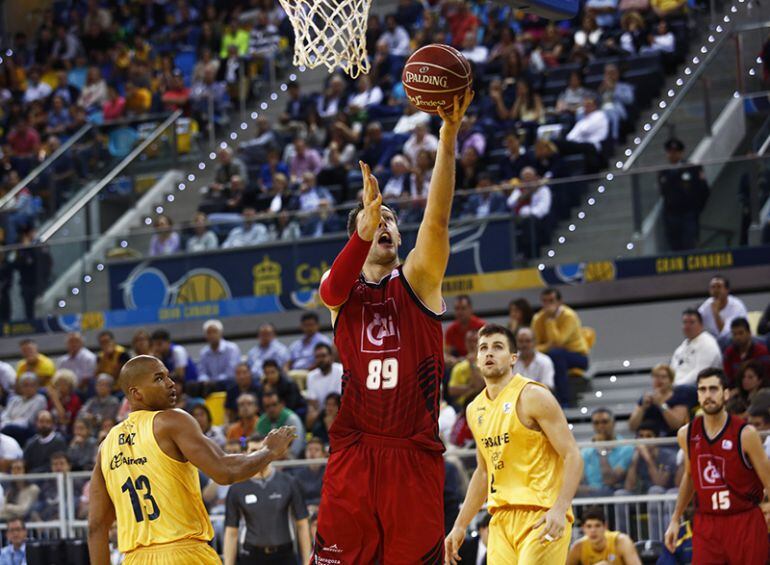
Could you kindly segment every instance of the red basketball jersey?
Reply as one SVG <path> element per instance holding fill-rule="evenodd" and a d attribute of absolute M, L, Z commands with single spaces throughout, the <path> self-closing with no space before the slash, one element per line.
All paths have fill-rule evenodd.
<path fill-rule="evenodd" d="M 409 440 L 417 447 L 439 452 L 445 449 L 438 435 L 438 418 L 440 402 L 440 386 L 444 369 L 442 328 L 439 315 L 432 312 L 417 297 L 398 266 L 378 284 L 368 283 L 361 276 L 355 284 L 348 299 L 339 312 L 335 322 L 335 341 L 344 369 L 342 384 L 342 406 L 329 432 L 331 450 L 338 449 L 354 444 L 363 433 Z"/>
<path fill-rule="evenodd" d="M 690 469 L 696 492 L 696 510 L 701 513 L 725 515 L 740 513 L 755 508 L 761 501 L 763 494 L 763 485 L 743 451 L 740 438 L 742 429 L 747 425 L 745 420 L 728 414 L 723 430 L 711 440 L 706 434 L 702 416 L 695 417 L 688 429 L 688 445 Z"/>

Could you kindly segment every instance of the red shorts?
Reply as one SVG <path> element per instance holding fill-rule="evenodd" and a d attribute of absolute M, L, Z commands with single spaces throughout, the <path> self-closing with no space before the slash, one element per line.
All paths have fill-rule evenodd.
<path fill-rule="evenodd" d="M 702 513 L 695 513 L 692 543 L 693 547 L 693 565 L 765 565 L 768 559 L 768 531 L 762 510 L 758 508 L 732 515 L 714 515 Z"/>
<path fill-rule="evenodd" d="M 404 441 L 365 435 L 360 442 L 331 454 L 324 477 L 319 513 L 315 550 L 311 563 L 319 565 L 356 565 L 378 563 L 382 565 L 405 564 L 443 564 L 444 516 L 443 506 L 444 462 L 441 454 L 421 450 Z"/>

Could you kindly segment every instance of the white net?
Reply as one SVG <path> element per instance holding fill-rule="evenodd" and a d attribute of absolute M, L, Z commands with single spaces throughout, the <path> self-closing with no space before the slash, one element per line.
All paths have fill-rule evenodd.
<path fill-rule="evenodd" d="M 293 62 L 295 66 L 304 66 L 311 69 L 324 64 L 331 72 L 340 67 L 354 79 L 361 73 L 368 73 L 370 66 L 366 52 L 366 29 L 371 0 L 279 0 L 281 5 L 286 12 L 295 31 L 295 46 Z"/>

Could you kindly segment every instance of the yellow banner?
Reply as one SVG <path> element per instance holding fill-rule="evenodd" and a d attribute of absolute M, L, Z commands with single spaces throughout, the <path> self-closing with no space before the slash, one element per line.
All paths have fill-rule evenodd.
<path fill-rule="evenodd" d="M 442 287 L 442 293 L 446 296 L 484 292 L 516 290 L 531 288 L 542 288 L 546 286 L 540 275 L 539 269 L 533 268 L 502 271 L 492 273 L 452 276 L 445 278 Z"/>

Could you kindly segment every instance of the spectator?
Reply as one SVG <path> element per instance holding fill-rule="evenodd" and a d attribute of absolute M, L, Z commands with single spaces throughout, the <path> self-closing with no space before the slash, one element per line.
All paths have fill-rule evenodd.
<path fill-rule="evenodd" d="M 19 174 L 25 174 L 32 168 L 33 160 L 36 156 L 40 148 L 41 142 L 40 137 L 36 130 L 31 126 L 26 115 L 21 113 L 16 119 L 15 126 L 7 133 L 6 140 L 9 155 L 13 157 L 17 166 L 21 165 Z"/>
<path fill-rule="evenodd" d="M 95 396 L 88 399 L 80 412 L 81 417 L 87 420 L 95 427 L 99 427 L 104 421 L 115 421 L 120 407 L 120 401 L 112 393 L 115 381 L 111 375 L 106 373 L 102 373 L 97 376 L 95 383 Z"/>
<path fill-rule="evenodd" d="M 568 370 L 575 369 L 585 371 L 588 367 L 588 345 L 584 337 L 580 320 L 575 311 L 563 303 L 560 291 L 553 288 L 545 288 L 540 295 L 542 308 L 533 318 L 532 327 L 534 331 L 538 351 L 545 353 L 550 357 L 554 365 L 554 379 L 557 399 L 564 405 L 570 401 L 570 386 L 568 380 Z"/>
<path fill-rule="evenodd" d="M 224 565 L 235 565 L 239 553 L 238 563 L 297 563 L 290 525 L 290 516 L 293 521 L 300 552 L 300 563 L 309 563 L 311 554 L 311 542 L 308 518 L 309 514 L 299 486 L 289 474 L 276 471 L 269 465 L 253 479 L 232 485 L 228 492 L 226 502 L 224 545 Z M 246 522 L 246 533 L 240 548 L 238 540 L 241 517 Z M 260 450 L 263 441 L 250 440 L 248 446 L 249 452 Z"/>
<path fill-rule="evenodd" d="M 93 66 L 88 69 L 86 81 L 78 100 L 78 105 L 83 108 L 88 112 L 96 111 L 102 109 L 103 105 L 108 99 L 107 86 L 98 67 Z"/>
<path fill-rule="evenodd" d="M 528 301 L 524 298 L 513 299 L 509 304 L 509 318 L 508 327 L 513 334 L 515 335 L 519 328 L 530 327 L 533 319 L 533 312 L 532 307 Z"/>
<path fill-rule="evenodd" d="M 685 339 L 677 348 L 674 353 L 670 364 L 675 372 L 674 385 L 695 384 L 697 375 L 703 369 L 722 366 L 722 359 L 719 346 L 715 338 L 704 329 L 701 315 L 697 310 L 690 308 L 683 311 L 682 316 L 682 329 Z"/>
<path fill-rule="evenodd" d="M 485 325 L 485 321 L 474 315 L 471 298 L 467 295 L 460 295 L 455 298 L 454 308 L 455 320 L 449 325 L 445 331 L 445 358 L 453 365 L 461 360 L 469 353 L 466 345 L 466 336 L 469 331 L 474 330 L 478 330 Z"/>
<path fill-rule="evenodd" d="M 297 136 L 294 141 L 292 146 L 287 147 L 285 159 L 289 164 L 290 177 L 292 181 L 297 182 L 304 179 L 304 174 L 309 172 L 316 176 L 320 171 L 323 165 L 321 155 L 316 149 L 307 146 L 305 139 L 301 136 Z"/>
<path fill-rule="evenodd" d="M 757 329 L 757 335 L 770 335 L 770 305 L 769 303 L 761 316 L 758 322 Z"/>
<path fill-rule="evenodd" d="M 723 276 L 717 275 L 711 278 L 709 285 L 709 291 L 710 297 L 704 301 L 698 309 L 703 321 L 704 329 L 720 341 L 726 343 L 732 332 L 731 324 L 734 319 L 743 318 L 747 327 L 746 319 L 748 315 L 746 307 L 742 300 L 730 294 L 729 280 Z"/>
<path fill-rule="evenodd" d="M 132 337 L 132 356 L 145 355 L 151 355 L 151 351 L 150 334 L 144 330 L 138 330 Z"/>
<path fill-rule="evenodd" d="M 17 381 L 16 370 L 9 364 L 0 360 L 0 395 L 11 393 L 14 389 Z"/>
<path fill-rule="evenodd" d="M 25 313 L 27 320 L 33 320 L 35 316 L 35 302 L 37 298 L 45 289 L 51 275 L 52 260 L 48 250 L 37 240 L 35 228 L 27 226 L 21 232 L 20 243 L 22 247 L 16 251 L 16 257 L 15 266 L 18 273 Z"/>
<path fill-rule="evenodd" d="M 392 157 L 390 165 L 390 175 L 382 190 L 382 194 L 384 201 L 388 202 L 393 200 L 408 199 L 415 193 L 414 178 L 410 171 L 410 165 L 408 160 L 403 155 L 397 154 Z"/>
<path fill-rule="evenodd" d="M 67 457 L 71 461 L 73 470 L 78 471 L 91 471 L 94 465 L 98 446 L 97 441 L 93 434 L 92 428 L 87 419 L 79 418 L 74 422 L 72 438 L 67 453 Z"/>
<path fill-rule="evenodd" d="M 209 228 L 208 219 L 205 213 L 201 212 L 197 212 L 194 217 L 193 222 L 194 235 L 187 240 L 186 249 L 188 253 L 195 253 L 218 249 L 219 244 L 216 235 Z"/>
<path fill-rule="evenodd" d="M 64 25 L 59 25 L 56 29 L 56 38 L 52 45 L 51 56 L 56 59 L 60 59 L 66 62 L 70 62 L 83 53 L 83 46 L 77 36 Z M 84 20 L 82 30 L 91 30 L 95 23 L 93 20 Z M 97 32 L 105 31 L 109 25 L 102 27 L 97 24 Z"/>
<path fill-rule="evenodd" d="M 62 96 L 57 95 L 52 97 L 52 101 L 51 108 L 48 114 L 46 133 L 50 135 L 61 135 L 66 133 L 72 122 L 71 115 L 68 108 L 66 108 Z"/>
<path fill-rule="evenodd" d="M 254 376 L 258 378 L 262 378 L 264 361 L 271 359 L 275 361 L 280 367 L 286 367 L 290 357 L 289 351 L 287 347 L 277 340 L 276 335 L 275 328 L 272 323 L 267 322 L 260 325 L 257 337 L 258 340 L 257 345 L 250 349 L 247 354 L 248 364 Z"/>
<path fill-rule="evenodd" d="M 341 397 L 338 393 L 333 393 L 328 395 L 324 404 L 324 409 L 317 419 L 311 431 L 311 435 L 322 440 L 325 446 L 329 444 L 329 436 L 328 432 L 337 416 L 341 405 Z"/>
<path fill-rule="evenodd" d="M 23 451 L 17 440 L 8 435 L 0 433 L 0 473 L 9 473 L 13 461 L 23 458 Z"/>
<path fill-rule="evenodd" d="M 770 430 L 770 411 L 766 404 L 756 405 L 756 407 L 753 403 L 749 410 L 749 414 L 748 423 L 756 428 L 759 432 L 765 432 Z M 766 436 L 763 444 L 765 452 L 770 458 L 770 435 Z"/>
<path fill-rule="evenodd" d="M 309 99 L 301 93 L 301 88 L 299 83 L 295 81 L 291 81 L 287 83 L 287 89 L 288 99 L 284 110 L 279 119 L 280 123 L 286 125 L 293 125 L 295 128 L 304 123 L 308 116 L 309 108 L 311 103 Z"/>
<path fill-rule="evenodd" d="M 731 344 L 725 350 L 723 356 L 723 368 L 731 388 L 737 384 L 736 377 L 742 365 L 747 361 L 756 360 L 762 364 L 766 373 L 770 373 L 770 354 L 765 344 L 752 339 L 750 327 L 747 319 L 742 317 L 734 317 L 730 323 L 732 338 Z"/>
<path fill-rule="evenodd" d="M 457 362 L 451 369 L 448 385 L 448 395 L 454 402 L 456 406 L 464 406 L 467 400 L 473 398 L 484 389 L 485 385 L 484 381 L 477 363 L 478 329 L 469 329 L 465 335 L 465 345 L 466 353 L 465 358 Z"/>
<path fill-rule="evenodd" d="M 151 236 L 149 251 L 149 256 L 160 256 L 173 254 L 179 251 L 180 247 L 180 239 L 179 235 L 173 228 L 173 222 L 167 215 L 159 214 L 155 222 L 155 233 Z"/>
<path fill-rule="evenodd" d="M 125 85 L 125 112 L 129 115 L 140 115 L 149 112 L 152 102 L 152 94 L 149 89 L 129 81 Z"/>
<path fill-rule="evenodd" d="M 47 386 L 55 371 L 54 362 L 47 356 L 39 352 L 37 343 L 32 339 L 26 338 L 19 342 L 22 359 L 17 363 L 16 372 L 18 377 L 27 372 L 32 372 L 37 376 L 39 386 Z"/>
<path fill-rule="evenodd" d="M 449 5 L 447 14 L 445 15 L 451 37 L 451 42 L 452 46 L 459 49 L 463 44 L 466 34 L 475 33 L 479 26 L 479 20 L 472 12 L 469 6 L 462 2 L 458 2 Z"/>
<path fill-rule="evenodd" d="M 329 80 L 328 85 L 322 96 L 318 97 L 316 105 L 317 113 L 319 117 L 325 120 L 329 120 L 334 118 L 346 107 L 345 80 L 338 74 L 334 74 Z"/>
<path fill-rule="evenodd" d="M 476 192 L 469 196 L 463 208 L 463 215 L 479 218 L 485 218 L 490 215 L 505 213 L 507 209 L 506 198 L 500 191 L 490 189 L 493 185 L 491 176 L 487 173 L 480 173 L 478 176 Z"/>
<path fill-rule="evenodd" d="M 583 77 L 582 72 L 576 70 L 570 73 L 567 88 L 558 96 L 555 109 L 560 113 L 568 113 L 574 115 L 581 107 L 586 98 L 592 96 L 592 91 L 583 86 Z"/>
<path fill-rule="evenodd" d="M 489 49 L 484 45 L 479 45 L 476 34 L 469 33 L 465 35 L 463 40 L 461 54 L 469 61 L 478 65 L 482 65 L 487 62 L 489 55 Z"/>
<path fill-rule="evenodd" d="M 513 366 L 513 372 L 546 385 L 553 391 L 555 387 L 554 378 L 554 367 L 551 358 L 535 349 L 535 340 L 533 331 L 527 327 L 520 327 L 515 335 L 517 354 L 517 359 Z"/>
<path fill-rule="evenodd" d="M 579 496 L 610 496 L 623 485 L 634 454 L 634 447 L 630 445 L 624 445 L 613 448 L 582 448 L 581 453 L 584 463 L 584 473 L 583 480 L 578 489 Z M 596 408 L 591 416 L 594 433 L 592 441 L 612 441 L 623 438 L 614 432 L 615 421 L 612 412 L 606 408 Z"/>
<path fill-rule="evenodd" d="M 748 361 L 742 365 L 737 377 L 738 394 L 744 398 L 750 405 L 759 391 L 770 386 L 765 368 L 762 364 L 756 361 Z"/>
<path fill-rule="evenodd" d="M 613 138 L 618 139 L 620 135 L 620 124 L 628 118 L 628 108 L 633 106 L 635 101 L 635 94 L 633 85 L 620 80 L 620 73 L 617 64 L 606 64 L 604 70 L 604 75 L 602 83 L 598 86 L 598 93 L 602 102 L 601 108 L 607 115 L 610 120 Z"/>
<path fill-rule="evenodd" d="M 695 165 L 688 165 L 684 159 L 684 144 L 679 139 L 671 138 L 665 144 L 667 159 L 672 168 L 658 173 L 658 184 L 663 203 L 663 224 L 665 235 L 669 247 L 673 252 L 697 248 L 699 234 L 699 217 L 705 206 L 710 193 L 702 167 Z"/>
<path fill-rule="evenodd" d="M 416 163 L 419 152 L 425 150 L 431 153 L 435 153 L 438 147 L 438 137 L 429 132 L 427 123 L 420 123 L 415 126 L 413 132 L 403 145 L 403 154 L 408 158 L 410 163 Z"/>
<path fill-rule="evenodd" d="M 653 33 L 648 34 L 647 39 L 647 45 L 642 47 L 639 53 L 659 52 L 666 54 L 673 54 L 676 49 L 676 37 L 668 27 L 666 20 L 660 19 Z"/>
<path fill-rule="evenodd" d="M 203 403 L 199 404 L 196 404 L 192 409 L 191 413 L 198 423 L 204 435 L 213 441 L 221 448 L 225 448 L 226 439 L 224 434 L 219 426 L 213 426 L 211 413 L 208 407 Z"/>
<path fill-rule="evenodd" d="M 198 380 L 198 374 L 197 367 L 190 357 L 186 349 L 182 345 L 172 343 L 169 331 L 160 329 L 153 332 L 151 336 L 151 342 L 153 350 L 155 356 L 163 362 L 171 375 L 185 382 Z"/>
<path fill-rule="evenodd" d="M 409 55 L 411 51 L 409 34 L 404 27 L 400 26 L 394 14 L 390 14 L 385 17 L 386 29 L 380 37 L 379 41 L 386 43 L 391 54 L 398 57 L 405 57 Z M 461 43 L 456 46 L 460 47 Z"/>
<path fill-rule="evenodd" d="M 522 171 L 525 167 L 536 165 L 532 155 L 523 147 L 517 134 L 512 132 L 507 134 L 504 139 L 504 143 L 506 151 L 500 163 L 501 170 L 500 175 L 503 180 L 510 181 L 514 181 L 514 179 L 520 179 Z"/>
<path fill-rule="evenodd" d="M 211 109 L 213 112 L 215 125 L 221 123 L 225 118 L 225 114 L 229 108 L 230 102 L 225 83 L 216 80 L 217 73 L 211 68 L 205 68 L 202 81 L 193 83 L 190 95 L 190 100 L 192 113 L 202 124 L 207 125 Z"/>
<path fill-rule="evenodd" d="M 581 524 L 582 536 L 572 545 L 568 554 L 566 564 L 571 565 L 610 564 L 616 561 L 625 565 L 642 565 L 632 539 L 624 532 L 629 530 L 618 526 L 616 531 L 609 531 L 604 511 L 599 507 L 589 507 L 583 514 Z"/>
<path fill-rule="evenodd" d="M 21 375 L 18 380 L 18 395 L 12 395 L 7 404 L 0 415 L 1 431 L 17 440 L 19 444 L 24 445 L 33 434 L 33 427 L 39 413 L 45 409 L 47 404 L 44 396 L 38 393 L 38 378 L 34 373 L 26 372 Z"/>
<path fill-rule="evenodd" d="M 111 331 L 105 330 L 98 334 L 98 340 L 100 347 L 100 351 L 97 355 L 97 361 L 96 374 L 106 373 L 110 375 L 117 381 L 118 376 L 124 364 L 129 360 L 130 356 L 124 347 L 116 343 L 114 335 Z"/>
<path fill-rule="evenodd" d="M 247 207 L 256 208 L 256 191 L 247 188 L 243 178 L 238 175 L 233 175 L 230 179 L 229 188 L 220 193 L 213 192 L 211 194 L 214 206 L 211 210 L 213 212 L 221 212 L 235 214 L 241 214 Z"/>
<path fill-rule="evenodd" d="M 243 221 L 242 225 L 234 227 L 230 232 L 222 245 L 222 249 L 227 249 L 257 245 L 268 242 L 270 238 L 268 229 L 264 224 L 257 221 L 258 216 L 256 211 L 252 206 L 248 206 L 243 209 L 242 217 Z"/>
<path fill-rule="evenodd" d="M 629 419 L 628 425 L 631 431 L 637 431 L 643 422 L 654 425 L 655 436 L 674 436 L 681 426 L 688 422 L 690 409 L 697 405 L 697 397 L 694 387 L 688 385 L 674 386 L 675 373 L 670 366 L 663 364 L 658 364 L 651 370 L 652 392 L 647 392 L 640 398 Z"/>
<path fill-rule="evenodd" d="M 46 82 L 41 82 L 41 76 L 40 69 L 34 66 L 30 71 L 27 80 L 27 87 L 24 93 L 23 100 L 25 104 L 30 104 L 38 100 L 46 101 L 52 92 L 51 86 Z"/>
<path fill-rule="evenodd" d="M 248 363 L 238 363 L 235 368 L 234 383 L 228 386 L 226 393 L 225 408 L 228 422 L 233 422 L 237 417 L 238 406 L 237 403 L 240 396 L 246 393 L 251 394 L 260 399 L 262 393 L 261 388 L 258 382 L 255 382 Z"/>
<path fill-rule="evenodd" d="M 239 440 L 243 444 L 247 438 L 255 434 L 258 420 L 258 410 L 257 397 L 251 393 L 242 393 L 237 400 L 237 420 L 228 427 L 226 437 L 228 441 L 232 441 Z"/>
<path fill-rule="evenodd" d="M 285 375 L 274 360 L 266 360 L 263 365 L 263 375 L 262 382 L 263 394 L 269 392 L 277 392 L 283 400 L 288 408 L 297 414 L 303 421 L 307 413 L 307 404 L 303 395 L 302 395 L 296 382 Z"/>
<path fill-rule="evenodd" d="M 12 520 L 27 519 L 31 514 L 33 509 L 37 503 L 40 495 L 40 487 L 36 484 L 23 480 L 18 480 L 10 481 L 5 493 L 4 504 L 0 512 L 0 520 L 9 522 L 9 527 Z M 10 471 L 12 476 L 22 476 L 26 475 L 26 468 L 24 460 L 20 458 L 12 462 Z M 14 565 L 19 562 L 9 563 L 9 565 Z M 0 564 L 4 565 L 0 560 Z"/>
<path fill-rule="evenodd" d="M 209 185 L 209 190 L 220 191 L 229 188 L 232 182 L 232 178 L 236 176 L 243 180 L 245 184 L 248 183 L 248 171 L 246 165 L 239 157 L 235 157 L 233 151 L 229 146 L 219 150 L 217 154 L 217 166 L 214 177 L 214 182 Z"/>
<path fill-rule="evenodd" d="M 105 100 L 102 104 L 102 114 L 105 121 L 117 120 L 123 117 L 126 109 L 126 99 L 118 91 L 116 86 L 111 84 L 107 88 L 107 95 Z"/>
<path fill-rule="evenodd" d="M 223 325 L 220 320 L 210 319 L 203 324 L 204 338 L 208 344 L 201 349 L 199 365 L 199 380 L 213 382 L 217 390 L 224 390 L 226 383 L 234 378 L 236 365 L 240 362 L 241 354 L 238 345 L 223 338 Z"/>
<path fill-rule="evenodd" d="M 273 189 L 275 180 L 278 175 L 283 175 L 288 177 L 289 173 L 288 165 L 280 161 L 280 152 L 274 148 L 270 148 L 267 153 L 266 162 L 261 166 L 258 181 L 259 190 L 264 193 L 269 192 Z"/>
<path fill-rule="evenodd" d="M 491 515 L 485 511 L 477 524 L 477 531 L 467 536 L 459 551 L 460 560 L 464 563 L 469 563 L 472 565 L 485 565 L 488 563 L 487 556 L 487 551 L 489 540 L 489 524 L 491 520 Z"/>
<path fill-rule="evenodd" d="M 178 109 L 186 110 L 189 104 L 191 89 L 185 85 L 184 78 L 180 70 L 175 69 L 172 75 L 171 83 L 161 97 L 165 109 L 172 112 Z"/>
<path fill-rule="evenodd" d="M 54 429 L 54 420 L 52 415 L 48 410 L 43 410 L 38 413 L 36 420 L 36 429 L 37 433 L 27 442 L 24 448 L 24 458 L 26 466 L 30 473 L 45 472 L 50 471 L 50 461 L 53 454 L 66 451 L 67 447 L 66 441 L 62 435 Z"/>
<path fill-rule="evenodd" d="M 514 103 L 508 113 L 507 119 L 521 123 L 529 132 L 529 140 L 533 141 L 535 137 L 535 132 L 538 124 L 544 120 L 545 113 L 542 100 L 538 94 L 534 92 L 532 86 L 525 78 L 516 82 L 516 98 Z"/>
<path fill-rule="evenodd" d="M 262 407 L 264 412 L 259 418 L 257 425 L 257 432 L 264 437 L 272 430 L 285 426 L 292 426 L 296 429 L 297 437 L 288 448 L 292 458 L 300 458 L 304 450 L 305 436 L 304 426 L 299 416 L 287 407 L 284 401 L 277 391 L 265 391 L 262 400 Z"/>
<path fill-rule="evenodd" d="M 57 519 L 60 514 L 60 507 L 67 503 L 61 499 L 59 490 L 55 481 L 48 480 L 42 483 L 40 500 L 43 504 L 39 512 L 39 517 L 41 521 L 51 521 Z M 49 460 L 50 472 L 65 474 L 71 472 L 71 464 L 66 453 L 66 444 L 63 450 L 59 450 L 52 453 Z M 74 493 L 77 498 L 79 498 L 79 493 Z"/>
<path fill-rule="evenodd" d="M 368 75 L 360 75 L 356 82 L 356 93 L 348 98 L 348 111 L 354 115 L 359 112 L 365 111 L 371 106 L 379 105 L 383 100 L 383 93 L 380 87 L 376 85 L 372 85 L 371 80 Z"/>
<path fill-rule="evenodd" d="M 316 368 L 309 372 L 307 376 L 307 388 L 305 394 L 308 404 L 307 426 L 311 428 L 328 395 L 332 393 L 342 394 L 342 383 L 343 367 L 341 363 L 334 362 L 332 347 L 328 344 L 318 343 L 314 349 Z"/>
<path fill-rule="evenodd" d="M 508 198 L 507 205 L 514 217 L 519 219 L 519 235 L 517 239 L 518 247 L 526 258 L 537 257 L 537 249 L 548 238 L 547 227 L 547 220 L 551 212 L 552 200 L 552 193 L 550 187 L 542 180 L 534 167 L 526 166 L 521 171 L 521 180 Z"/>
<path fill-rule="evenodd" d="M 565 155 L 580 154 L 584 156 L 587 171 L 591 173 L 600 171 L 604 162 L 603 151 L 603 145 L 610 135 L 610 124 L 606 113 L 599 108 L 597 99 L 593 96 L 586 96 L 583 101 L 584 114 L 575 124 L 567 135 L 565 140 L 555 140 L 560 152 Z"/>
<path fill-rule="evenodd" d="M 301 317 L 300 328 L 303 336 L 292 343 L 289 348 L 289 359 L 285 366 L 285 370 L 304 370 L 308 371 L 315 368 L 315 348 L 320 342 L 331 346 L 331 339 L 320 333 L 319 316 L 314 312 L 304 312 Z"/>
<path fill-rule="evenodd" d="M 90 384 L 95 374 L 97 360 L 96 355 L 86 348 L 84 344 L 83 338 L 80 332 L 74 331 L 67 334 L 66 344 L 67 354 L 62 356 L 58 359 L 56 364 L 58 369 L 67 369 L 73 371 L 77 377 L 78 381 L 78 388 L 85 391 Z"/>
<path fill-rule="evenodd" d="M 292 474 L 297 483 L 306 502 L 311 507 L 310 512 L 317 512 L 317 508 L 320 502 L 321 492 L 326 465 L 324 464 L 309 464 L 295 469 Z M 323 442 L 320 438 L 314 437 L 309 439 L 305 448 L 305 460 L 327 459 L 328 455 Z"/>
<path fill-rule="evenodd" d="M 57 429 L 64 435 L 69 436 L 72 430 L 72 425 L 76 417 L 82 406 L 80 398 L 75 392 L 77 381 L 77 377 L 74 372 L 68 369 L 58 369 L 54 375 L 51 382 L 47 388 L 47 392 L 49 400 L 48 405 L 48 409 L 54 418 Z"/>
<path fill-rule="evenodd" d="M 7 534 L 8 544 L 0 550 L 0 564 L 5 565 L 12 565 L 21 564 L 26 565 L 26 551 L 27 531 L 23 520 L 19 519 L 11 519 L 7 525 Z"/>

